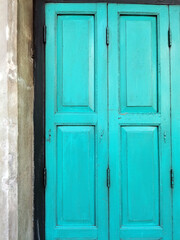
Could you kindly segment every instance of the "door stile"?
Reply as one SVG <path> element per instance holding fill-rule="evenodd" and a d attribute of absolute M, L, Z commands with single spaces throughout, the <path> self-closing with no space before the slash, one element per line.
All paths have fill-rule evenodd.
<path fill-rule="evenodd" d="M 113 14 L 117 11 L 118 4 L 108 4 L 108 14 L 109 36 L 109 40 L 110 42 L 108 48 L 108 66 L 109 100 L 109 164 L 111 172 L 111 186 L 109 192 L 109 203 L 110 207 L 109 216 L 109 226 L 110 236 L 109 240 L 119 239 L 120 235 L 119 230 L 120 222 L 120 218 L 119 214 L 121 213 L 117 207 L 121 201 L 120 191 L 120 187 L 119 183 L 121 182 L 120 167 L 120 158 L 118 142 L 120 137 L 119 130 L 116 120 L 118 117 L 118 73 L 117 68 L 118 70 L 117 51 L 118 47 L 117 43 L 118 35 L 116 30 L 114 30 L 118 28 L 118 23 L 117 19 L 119 14 Z"/>
<path fill-rule="evenodd" d="M 168 6 L 168 18 L 169 22 L 168 37 L 169 55 L 169 70 L 170 88 L 170 135 L 171 153 L 171 162 L 170 177 L 171 195 L 171 208 L 172 230 L 172 239 L 174 240 L 173 231 L 173 199 L 174 181 L 174 175 L 173 162 L 173 158 L 172 153 L 173 149 L 172 142 L 173 142 L 172 135 L 172 66 L 171 68 L 172 62 L 171 56 L 172 42 L 172 35 L 170 11 L 170 6 Z"/>
<path fill-rule="evenodd" d="M 180 88 L 180 82 L 179 78 L 180 74 L 180 53 L 179 55 L 180 49 L 180 6 L 169 6 L 170 24 L 171 34 L 172 40 L 172 44 L 170 52 L 171 62 L 171 130 L 172 138 L 171 136 L 172 144 L 172 167 L 174 171 L 174 188 L 172 189 L 173 203 L 173 240 L 179 240 L 180 238 L 179 224 L 180 220 L 180 163 L 179 159 L 180 153 L 180 106 L 179 108 L 180 98 L 179 90 Z"/>

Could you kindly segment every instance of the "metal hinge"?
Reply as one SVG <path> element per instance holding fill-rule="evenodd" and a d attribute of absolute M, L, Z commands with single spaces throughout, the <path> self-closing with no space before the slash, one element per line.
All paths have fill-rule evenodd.
<path fill-rule="evenodd" d="M 171 188 L 174 188 L 174 170 L 172 168 L 170 171 L 171 184 Z"/>
<path fill-rule="evenodd" d="M 47 28 L 45 24 L 43 27 L 43 41 L 45 45 L 46 43 L 46 36 Z"/>
<path fill-rule="evenodd" d="M 109 27 L 107 25 L 106 30 L 106 45 L 109 45 Z"/>
<path fill-rule="evenodd" d="M 43 175 L 44 186 L 46 189 L 47 181 L 47 170 L 48 169 L 44 168 Z"/>
<path fill-rule="evenodd" d="M 110 188 L 110 170 L 108 166 L 107 171 L 107 187 Z"/>
<path fill-rule="evenodd" d="M 168 31 L 168 46 L 171 47 L 172 45 L 172 36 L 170 28 Z"/>

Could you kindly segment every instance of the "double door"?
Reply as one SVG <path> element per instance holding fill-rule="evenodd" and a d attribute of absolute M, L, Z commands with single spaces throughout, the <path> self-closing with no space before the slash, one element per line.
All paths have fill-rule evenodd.
<path fill-rule="evenodd" d="M 180 240 L 180 233 L 178 223 L 180 213 L 178 183 L 176 188 L 175 181 L 178 177 L 179 134 L 180 130 L 178 126 L 179 113 L 177 101 L 179 100 L 178 91 L 178 72 L 180 72 L 180 58 L 177 53 L 180 48 L 180 7 L 141 5 L 111 4 L 99 3 L 68 4 L 48 3 L 46 7 L 46 26 L 47 30 L 46 53 L 46 163 L 47 175 L 46 198 L 46 240 Z"/>

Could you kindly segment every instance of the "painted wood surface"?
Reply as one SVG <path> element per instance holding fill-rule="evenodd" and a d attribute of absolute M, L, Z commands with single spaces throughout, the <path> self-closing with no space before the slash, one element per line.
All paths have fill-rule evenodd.
<path fill-rule="evenodd" d="M 46 49 L 46 158 L 47 176 L 46 199 L 46 240 L 54 240 L 77 239 L 86 240 L 108 240 L 108 191 L 106 185 L 106 171 L 108 162 L 107 131 L 107 54 L 105 34 L 107 19 L 107 11 L 106 4 L 46 4 L 46 11 L 47 40 Z"/>
<path fill-rule="evenodd" d="M 157 80 L 157 41 L 156 28 L 157 26 L 156 17 L 150 16 L 136 16 L 126 15 L 121 17 L 119 24 L 119 41 L 120 53 L 119 51 L 121 61 L 119 62 L 120 66 L 120 79 L 121 77 L 120 86 L 120 104 L 121 112 L 145 113 L 146 112 L 152 113 L 153 112 L 157 112 Z"/>
<path fill-rule="evenodd" d="M 109 161 L 111 172 L 110 205 L 110 240 L 121 239 L 135 239 L 172 240 L 172 219 L 170 178 L 171 156 L 170 133 L 170 98 L 169 57 L 168 40 L 167 36 L 168 30 L 168 7 L 164 6 L 126 5 L 109 4 L 108 13 L 108 21 L 110 35 L 109 54 L 109 151 Z"/>
<path fill-rule="evenodd" d="M 170 23 L 172 39 L 172 45 L 170 50 L 171 64 L 171 118 L 172 136 L 171 134 L 172 142 L 172 166 L 174 170 L 174 178 L 175 182 L 173 192 L 173 240 L 180 240 L 180 230 L 179 226 L 180 220 L 180 109 L 179 105 L 180 101 L 180 93 L 179 95 L 180 87 L 180 53 L 179 55 L 180 49 L 180 6 L 170 6 Z"/>
<path fill-rule="evenodd" d="M 66 240 L 114 240 L 118 239 L 125 240 L 180 240 L 178 223 L 180 214 L 178 176 L 180 176 L 178 159 L 179 153 L 179 113 L 178 109 L 179 95 L 177 90 L 179 86 L 178 72 L 180 40 L 179 24 L 180 8 L 175 6 L 158 6 L 115 4 L 108 4 L 109 47 L 106 47 L 107 4 L 46 4 L 47 41 L 46 48 L 46 160 L 47 174 L 46 203 L 46 239 Z M 176 183 L 173 191 L 170 186 L 170 170 L 172 166 L 175 170 L 175 177 Z M 172 44 L 171 51 L 168 46 L 168 38 L 169 20 L 172 33 Z M 106 171 L 109 163 L 110 170 L 110 188 L 108 193 Z M 172 103 L 171 110 L 172 121 L 170 117 L 170 103 Z"/>

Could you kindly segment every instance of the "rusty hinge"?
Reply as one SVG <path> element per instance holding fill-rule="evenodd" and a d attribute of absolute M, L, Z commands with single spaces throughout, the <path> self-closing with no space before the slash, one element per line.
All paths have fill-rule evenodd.
<path fill-rule="evenodd" d="M 43 27 L 43 41 L 45 45 L 46 43 L 46 36 L 47 28 L 45 24 Z"/>
<path fill-rule="evenodd" d="M 109 27 L 107 25 L 106 30 L 106 45 L 109 45 Z"/>
<path fill-rule="evenodd" d="M 168 31 L 168 46 L 171 47 L 172 45 L 172 36 L 170 28 Z"/>
<path fill-rule="evenodd" d="M 44 188 L 46 188 L 47 182 L 47 169 L 45 168 L 44 167 L 43 176 Z"/>
<path fill-rule="evenodd" d="M 107 171 L 107 186 L 109 189 L 110 185 L 110 168 L 108 166 Z"/>
<path fill-rule="evenodd" d="M 170 172 L 171 186 L 171 188 L 174 188 L 174 170 L 172 169 L 171 168 Z"/>

